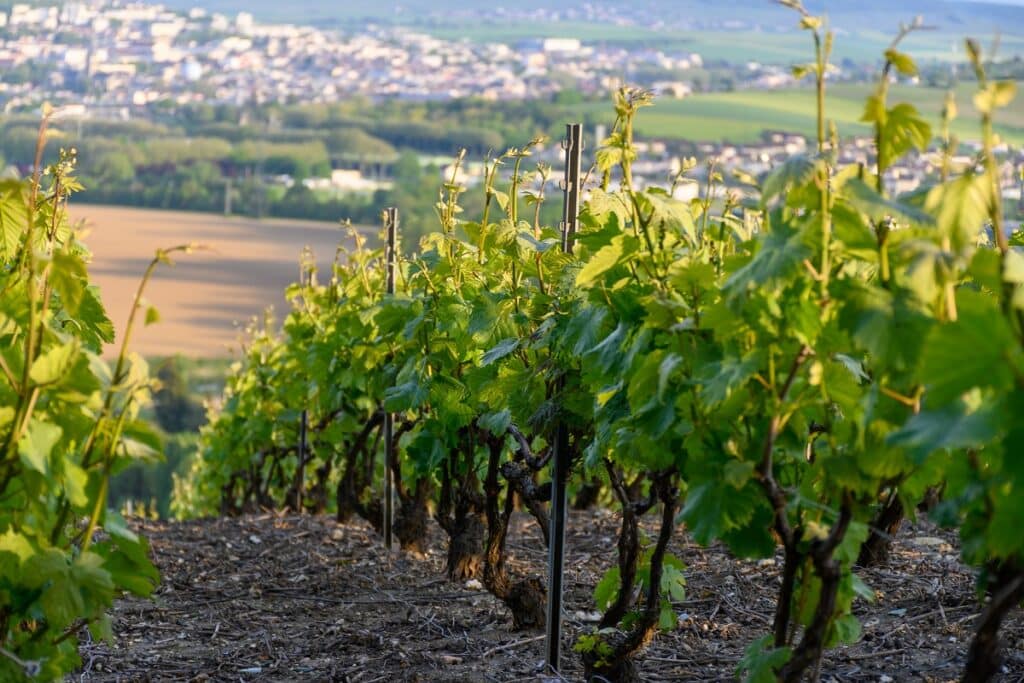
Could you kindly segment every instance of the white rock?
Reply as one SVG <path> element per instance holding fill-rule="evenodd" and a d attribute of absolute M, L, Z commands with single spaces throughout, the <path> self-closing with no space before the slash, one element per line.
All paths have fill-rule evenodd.
<path fill-rule="evenodd" d="M 919 546 L 939 546 L 945 544 L 944 540 L 940 538 L 927 536 L 922 536 L 910 539 L 911 544 Z"/>

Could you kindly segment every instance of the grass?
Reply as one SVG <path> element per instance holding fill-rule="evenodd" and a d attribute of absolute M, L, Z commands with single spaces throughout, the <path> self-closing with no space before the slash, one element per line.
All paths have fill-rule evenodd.
<path fill-rule="evenodd" d="M 815 130 L 815 95 L 810 88 L 699 94 L 680 100 L 659 100 L 653 108 L 641 112 L 636 124 L 637 133 L 643 136 L 680 140 L 721 141 L 748 143 L 758 141 L 765 130 L 782 130 L 812 135 Z M 828 87 L 826 116 L 835 121 L 842 137 L 870 133 L 868 126 L 859 121 L 864 101 L 872 86 L 840 84 Z M 912 101 L 937 130 L 946 91 L 939 88 L 900 86 L 891 91 L 890 104 L 901 101 Z M 963 83 L 956 91 L 960 117 L 954 122 L 953 131 L 964 142 L 980 138 L 978 119 L 971 103 L 972 85 Z M 1014 145 L 1024 145 L 1024 107 L 1012 106 L 998 112 L 996 130 L 1003 139 Z M 573 113 L 607 113 L 607 105 L 600 103 L 576 108 Z"/>

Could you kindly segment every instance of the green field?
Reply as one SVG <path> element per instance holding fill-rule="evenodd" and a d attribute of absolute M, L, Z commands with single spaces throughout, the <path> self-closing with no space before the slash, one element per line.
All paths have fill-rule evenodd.
<path fill-rule="evenodd" d="M 757 141 L 765 130 L 781 130 L 814 135 L 816 124 L 814 91 L 805 89 L 698 94 L 682 100 L 659 100 L 653 107 L 642 112 L 636 123 L 637 133 L 643 136 L 680 140 L 723 141 L 746 143 Z M 828 118 L 834 120 L 842 136 L 866 134 L 870 129 L 860 120 L 864 100 L 872 86 L 843 84 L 829 87 L 826 108 Z M 932 122 L 936 132 L 946 91 L 936 88 L 900 86 L 893 89 L 889 102 L 910 101 Z M 957 101 L 960 114 L 953 127 L 955 134 L 963 141 L 978 139 L 978 119 L 971 103 L 972 86 L 965 84 L 958 88 Z M 1001 110 L 997 116 L 996 130 L 1007 142 L 1017 145 L 1024 144 L 1024 106 L 1020 106 L 1020 95 L 1014 106 Z M 574 111 L 600 114 L 609 111 L 606 104 L 593 104 Z"/>
<path fill-rule="evenodd" d="M 697 52 L 707 61 L 721 61 L 739 63 L 752 60 L 761 62 L 789 64 L 809 60 L 813 50 L 809 35 L 795 30 L 778 32 L 703 30 L 699 31 L 657 30 L 636 26 L 614 26 L 605 24 L 556 22 L 540 23 L 511 22 L 455 24 L 426 28 L 432 35 L 449 40 L 467 39 L 472 41 L 513 43 L 532 38 L 557 37 L 576 38 L 586 41 L 637 46 L 642 45 L 670 51 Z M 848 59 L 858 62 L 878 61 L 891 41 L 899 20 L 894 15 L 890 30 L 863 30 L 849 33 L 839 32 L 835 38 L 834 62 Z M 964 59 L 962 34 L 943 31 L 914 34 L 903 43 L 903 48 L 917 59 L 947 61 Z M 1024 37 L 1017 35 L 1003 35 L 1000 41 L 999 53 L 1004 57 L 1024 54 Z"/>

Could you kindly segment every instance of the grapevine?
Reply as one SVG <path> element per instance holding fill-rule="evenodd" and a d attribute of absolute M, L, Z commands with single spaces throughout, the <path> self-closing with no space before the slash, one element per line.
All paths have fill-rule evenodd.
<path fill-rule="evenodd" d="M 874 131 L 875 165 L 841 165 L 839 132 L 829 123 L 826 90 L 833 36 L 826 20 L 787 0 L 814 42 L 814 61 L 797 68 L 814 79 L 817 95 L 817 145 L 758 178 L 743 175 L 731 185 L 709 161 L 701 196 L 689 202 L 675 198 L 672 187 L 638 187 L 631 172 L 638 153 L 632 130 L 650 95 L 627 87 L 616 94 L 613 132 L 598 148 L 572 254 L 560 250 L 560 232 L 539 222 L 551 169 L 527 165 L 540 139 L 486 161 L 481 215 L 463 216 L 457 161 L 435 204 L 440 229 L 424 238 L 399 265 L 396 294 L 383 294 L 384 257 L 353 230 L 351 248 L 341 248 L 325 286 L 307 271 L 288 292 L 292 305 L 280 331 L 255 326 L 218 413 L 203 434 L 203 454 L 181 499 L 198 511 L 285 507 L 361 515 L 381 526 L 379 483 L 385 466 L 392 470 L 401 504 L 395 529 L 404 549 L 422 549 L 428 511 L 448 536 L 447 576 L 456 582 L 476 577 L 509 608 L 513 628 L 543 628 L 545 587 L 538 577 L 512 575 L 505 561 L 509 519 L 519 503 L 547 535 L 551 483 L 544 478 L 559 424 L 567 431 L 574 488 L 600 487 L 621 512 L 617 557 L 594 591 L 601 622 L 574 643 L 588 677 L 626 681 L 638 678 L 637 657 L 658 631 L 677 627 L 673 603 L 685 598 L 686 564 L 666 550 L 679 525 L 700 543 L 723 542 L 737 558 L 779 558 L 783 567 L 772 624 L 737 666 L 748 680 L 797 681 L 818 671 L 824 650 L 859 639 L 853 601 L 875 599 L 856 567 L 885 560 L 885 541 L 920 503 L 931 500 L 937 520 L 960 527 L 965 559 L 980 570 L 981 587 L 991 593 L 969 653 L 965 680 L 988 680 L 997 669 L 999 623 L 1024 596 L 1019 469 L 1013 456 L 1024 449 L 1015 419 L 1024 391 L 1021 235 L 1006 236 L 991 120 L 1015 96 L 1012 84 L 987 80 L 979 48 L 968 42 L 979 85 L 983 148 L 968 172 L 953 178 L 947 104 L 936 178 L 912 196 L 888 196 L 885 173 L 904 154 L 926 154 L 934 133 L 913 104 L 888 102 L 890 74 L 916 74 L 915 61 L 898 47 L 919 22 L 900 28 L 863 115 Z M 312 481 L 297 477 L 300 413 L 310 414 Z M 396 451 L 379 458 L 384 413 L 396 414 Z M 640 517 L 657 515 L 655 539 L 642 536 Z M 675 182 L 688 182 L 698 163 L 689 159 Z"/>
<path fill-rule="evenodd" d="M 63 148 L 54 164 L 43 169 L 41 162 L 48 121 L 44 116 L 37 146 L 35 172 L 28 180 L 5 180 L 0 183 L 0 421 L 0 676 L 4 680 L 58 680 L 78 664 L 77 641 L 86 627 L 94 638 L 113 638 L 106 611 L 123 591 L 145 596 L 153 591 L 159 577 L 148 556 L 148 542 L 134 533 L 119 515 L 106 507 L 110 476 L 135 460 L 156 458 L 161 448 L 159 437 L 139 416 L 154 386 L 143 358 L 127 351 L 132 328 L 142 306 L 142 294 L 153 269 L 186 246 L 158 251 L 139 287 L 119 354 L 113 369 L 100 356 L 103 345 L 113 341 L 113 326 L 87 273 L 89 253 L 68 219 L 67 199 L 81 188 L 75 177 L 76 150 Z M 154 320 L 153 308 L 145 310 L 146 322 Z"/>

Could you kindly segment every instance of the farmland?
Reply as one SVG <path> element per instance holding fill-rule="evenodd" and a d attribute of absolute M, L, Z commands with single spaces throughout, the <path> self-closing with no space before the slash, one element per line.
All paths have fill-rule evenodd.
<path fill-rule="evenodd" d="M 564 23 L 535 24 L 527 22 L 476 23 L 461 25 L 449 25 L 428 29 L 431 34 L 441 38 L 454 40 L 464 38 L 479 42 L 501 42 L 510 43 L 540 37 L 574 37 L 586 41 L 627 46 L 641 44 L 665 50 L 695 52 L 711 62 L 741 63 L 750 60 L 776 64 L 796 63 L 805 60 L 807 49 L 803 37 L 794 32 L 753 30 L 725 31 L 657 29 L 640 26 L 615 26 L 583 22 L 571 25 Z M 892 38 L 897 23 L 894 19 L 890 25 L 882 26 L 880 30 L 864 30 L 837 37 L 834 56 L 838 60 L 848 59 L 857 62 L 873 62 L 879 60 Z M 922 34 L 906 41 L 906 50 L 923 60 L 949 61 L 963 59 L 962 34 L 943 32 Z M 1006 36 L 1000 46 L 1001 53 L 1007 56 L 1019 55 L 1024 49 L 1024 41 L 1017 36 Z"/>
<path fill-rule="evenodd" d="M 637 133 L 644 136 L 680 140 L 724 141 L 739 144 L 757 141 L 765 130 L 797 131 L 811 137 L 815 127 L 814 92 L 810 89 L 789 89 L 770 91 L 750 91 L 700 94 L 680 100 L 659 99 L 658 105 L 637 119 Z M 869 134 L 869 126 L 859 120 L 863 111 L 863 103 L 872 86 L 857 84 L 839 84 L 828 88 L 827 117 L 835 121 L 841 136 Z M 946 91 L 940 88 L 898 86 L 893 88 L 892 101 L 911 100 L 936 129 Z M 959 118 L 953 123 L 952 130 L 964 141 L 976 139 L 978 134 L 978 119 L 970 101 L 972 84 L 963 84 L 956 90 Z M 1006 141 L 1018 145 L 1024 143 L 1024 110 L 1010 108 L 1002 115 L 995 131 Z M 604 104 L 586 105 L 582 111 L 602 112 L 607 108 Z"/>
<path fill-rule="evenodd" d="M 272 304 L 280 313 L 285 306 L 282 289 L 296 278 L 298 258 L 305 244 L 314 249 L 322 272 L 327 268 L 341 233 L 333 224 L 294 220 L 255 220 L 203 214 L 79 204 L 72 208 L 72 218 L 84 221 L 90 230 L 85 240 L 94 255 L 91 271 L 120 337 L 139 277 L 157 248 L 195 241 L 209 248 L 175 259 L 175 266 L 160 268 L 145 297 L 161 312 L 160 323 L 135 331 L 132 348 L 146 356 L 178 354 L 199 357 L 224 356 L 237 340 L 239 327 Z"/>
<path fill-rule="evenodd" d="M 749 60 L 786 64 L 804 60 L 807 46 L 792 27 L 780 21 L 780 13 L 773 3 L 751 0 L 718 6 L 687 0 L 649 0 L 631 5 L 626 13 L 613 10 L 612 16 L 560 13 L 558 4 L 537 0 L 503 7 L 481 2 L 432 2 L 412 0 L 399 5 L 362 6 L 341 4 L 329 7 L 307 0 L 287 7 L 265 1 L 240 3 L 236 0 L 216 0 L 208 4 L 209 9 L 229 13 L 247 10 L 263 21 L 292 21 L 299 15 L 306 24 L 352 27 L 368 21 L 406 25 L 444 39 L 511 43 L 545 37 L 571 37 L 593 42 L 699 52 L 706 60 L 739 63 Z M 835 59 L 874 62 L 880 59 L 900 21 L 907 21 L 920 13 L 935 30 L 912 36 L 903 46 L 919 60 L 962 60 L 962 38 L 968 34 L 984 39 L 1000 32 L 1000 56 L 1010 57 L 1024 53 L 1024 43 L 1019 30 L 1022 15 L 1018 7 L 982 2 L 929 2 L 906 0 L 894 11 L 886 2 L 831 1 L 826 6 L 833 25 L 842 29 L 836 40 Z M 171 0 L 168 5 L 187 9 L 191 5 L 183 0 Z M 543 20 L 536 12 L 547 9 Z"/>

